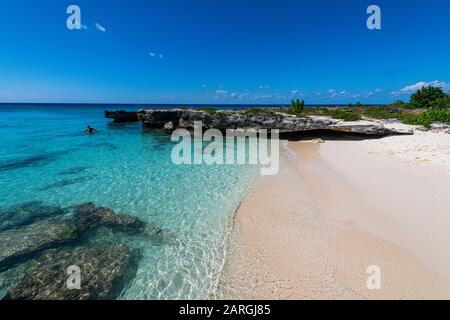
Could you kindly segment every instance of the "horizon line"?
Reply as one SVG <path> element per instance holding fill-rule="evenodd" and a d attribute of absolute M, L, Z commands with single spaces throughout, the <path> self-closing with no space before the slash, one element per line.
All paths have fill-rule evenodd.
<path fill-rule="evenodd" d="M 240 104 L 232 103 L 190 103 L 113 103 L 103 102 L 99 103 L 79 102 L 0 102 L 0 105 L 112 105 L 116 106 L 120 105 L 129 106 L 156 106 L 160 105 L 171 106 L 290 106 L 290 103 L 244 103 Z M 354 105 L 358 103 L 350 103 L 309 103 L 305 103 L 305 106 L 346 106 L 352 104 Z M 360 103 L 361 105 L 366 106 L 382 106 L 389 105 L 389 103 Z"/>

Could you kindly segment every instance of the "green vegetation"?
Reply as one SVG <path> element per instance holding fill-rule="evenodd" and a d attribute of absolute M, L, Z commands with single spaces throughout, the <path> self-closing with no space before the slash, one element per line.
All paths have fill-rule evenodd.
<path fill-rule="evenodd" d="M 424 87 L 412 95 L 411 96 L 410 104 L 416 108 L 427 108 L 425 109 L 434 108 L 450 108 L 450 98 L 448 93 L 444 93 L 442 89 L 438 87 L 428 86 L 429 87 Z"/>
<path fill-rule="evenodd" d="M 412 95 L 409 103 L 399 100 L 389 105 L 383 106 L 364 106 L 360 103 L 350 104 L 346 107 L 341 107 L 329 108 L 319 107 L 305 108 L 302 112 L 303 115 L 308 116 L 314 115 L 321 116 L 329 116 L 335 119 L 341 119 L 345 121 L 356 121 L 365 117 L 375 119 L 397 119 L 406 124 L 422 125 L 428 128 L 434 122 L 438 122 L 450 124 L 450 93 L 444 93 L 441 88 L 429 86 L 421 89 Z M 429 109 L 426 111 L 421 109 Z"/>
<path fill-rule="evenodd" d="M 407 124 L 417 125 L 421 125 L 427 128 L 429 128 L 433 122 L 438 122 L 450 125 L 450 109 L 442 109 L 432 108 L 424 112 L 419 114 L 414 118 L 402 121 Z"/>
<path fill-rule="evenodd" d="M 290 113 L 293 114 L 299 115 L 300 114 L 303 112 L 305 105 L 305 104 L 304 100 L 300 101 L 299 99 L 295 100 L 294 99 L 291 103 L 291 106 L 289 110 Z"/>
<path fill-rule="evenodd" d="M 366 117 L 374 119 L 397 119 L 401 121 L 405 121 L 413 119 L 418 116 L 419 112 L 403 107 L 404 108 L 398 107 L 398 104 L 393 104 L 397 107 L 393 107 L 393 105 L 383 106 L 370 107 L 366 107 L 360 110 L 361 114 Z"/>
<path fill-rule="evenodd" d="M 347 121 L 357 121 L 364 118 L 377 119 L 397 119 L 405 124 L 422 125 L 429 128 L 433 122 L 440 122 L 450 125 L 450 94 L 443 92 L 441 88 L 429 87 L 424 87 L 412 95 L 409 104 L 399 99 L 391 104 L 383 106 L 365 106 L 361 103 L 351 104 L 345 107 L 305 107 L 305 102 L 298 100 L 292 101 L 290 108 L 269 109 L 259 108 L 249 109 L 244 112 L 248 115 L 265 114 L 275 115 L 276 111 L 304 117 L 311 116 L 327 116 L 336 119 Z"/>
<path fill-rule="evenodd" d="M 450 94 L 446 94 L 446 97 L 444 98 L 440 98 L 436 99 L 435 104 L 435 108 L 442 109 L 446 109 L 450 108 Z"/>
<path fill-rule="evenodd" d="M 331 110 L 330 112 L 330 116 L 335 119 L 338 119 L 346 121 L 357 121 L 362 119 L 361 115 L 357 112 L 350 109 L 352 111 L 346 110 L 342 110 L 336 109 L 338 110 Z"/>
<path fill-rule="evenodd" d="M 410 104 L 406 103 L 405 102 L 401 100 L 398 100 L 393 103 L 387 106 L 393 109 L 396 108 L 407 108 L 409 109 L 413 107 Z"/>

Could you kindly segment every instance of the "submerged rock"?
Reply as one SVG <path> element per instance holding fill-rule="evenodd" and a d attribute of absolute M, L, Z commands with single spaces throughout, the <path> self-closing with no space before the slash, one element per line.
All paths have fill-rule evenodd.
<path fill-rule="evenodd" d="M 75 167 L 71 168 L 64 170 L 60 172 L 59 171 L 59 175 L 75 175 L 85 171 L 89 168 L 86 167 Z"/>
<path fill-rule="evenodd" d="M 94 179 L 94 176 L 83 176 L 85 177 L 81 177 L 70 179 L 65 179 L 52 183 L 40 188 L 39 190 L 42 191 L 47 191 L 54 188 L 60 188 L 75 184 L 76 184 L 88 181 Z"/>
<path fill-rule="evenodd" d="M 0 271 L 9 268 L 18 262 L 42 251 L 51 248 L 64 244 L 76 239 L 78 232 L 77 226 L 69 220 L 57 219 L 47 219 L 19 228 L 7 230 L 0 233 Z"/>
<path fill-rule="evenodd" d="M 23 158 L 19 158 L 15 159 L 5 162 L 0 163 L 0 172 L 4 171 L 8 171 L 25 168 L 26 167 L 42 167 L 54 161 L 59 157 L 74 150 L 64 150 L 66 151 L 52 152 L 31 156 Z"/>
<path fill-rule="evenodd" d="M 0 272 L 0 300 L 4 299 L 7 295 L 9 291 L 17 285 L 19 281 L 22 277 L 25 271 L 30 264 L 30 260 L 29 262 L 24 263 L 14 267 L 2 272 Z"/>
<path fill-rule="evenodd" d="M 137 264 L 138 253 L 123 244 L 105 247 L 89 248 L 85 247 L 67 248 L 60 250 L 49 250 L 43 253 L 41 257 L 32 262 L 17 285 L 10 291 L 6 298 L 12 300 L 101 300 L 117 298 L 123 289 L 126 282 L 135 276 Z M 67 269 L 72 266 L 80 267 L 81 274 L 81 282 L 80 289 L 69 289 L 67 282 L 69 275 Z"/>
<path fill-rule="evenodd" d="M 158 242 L 162 244 L 167 244 L 172 245 L 176 243 L 176 239 L 173 233 L 170 231 L 166 229 L 160 228 L 156 226 L 148 224 L 145 228 L 143 232 L 143 234 L 153 240 Z"/>
<path fill-rule="evenodd" d="M 136 217 L 123 214 L 117 214 L 112 210 L 107 208 L 97 207 L 92 203 L 87 203 L 74 207 L 73 217 L 60 219 L 52 218 L 48 218 L 23 226 L 11 228 L 0 232 L 0 271 L 6 270 L 39 254 L 44 250 L 54 248 L 72 243 L 76 240 L 85 240 L 91 236 L 90 232 L 96 230 L 101 227 L 129 234 L 144 236 L 153 241 L 166 244 L 174 243 L 174 238 L 169 231 L 150 225 Z M 42 216 L 32 216 L 33 219 L 42 219 Z M 33 207 L 30 202 L 29 206 Z"/>
<path fill-rule="evenodd" d="M 74 207 L 74 212 L 75 214 L 74 219 L 81 230 L 87 230 L 100 227 L 101 226 L 105 226 L 117 229 L 120 231 L 129 232 L 131 231 L 136 232 L 141 232 L 144 230 L 146 223 L 139 219 L 139 218 L 123 214 L 117 214 L 111 209 L 101 207 L 97 207 L 92 203 L 86 203 Z"/>
<path fill-rule="evenodd" d="M 0 209 L 0 232 L 11 228 L 20 227 L 34 222 L 40 220 L 65 214 L 66 210 L 59 207 L 45 205 L 40 201 L 34 201 L 32 202 L 28 202 Z"/>
<path fill-rule="evenodd" d="M 117 231 L 137 234 L 145 236 L 154 241 L 164 244 L 175 244 L 175 237 L 170 231 L 145 222 L 136 217 L 124 214 L 116 214 L 112 209 L 97 207 L 92 203 L 86 203 L 74 207 L 74 220 L 80 230 L 85 231 L 96 229 L 100 227 L 107 227 Z"/>

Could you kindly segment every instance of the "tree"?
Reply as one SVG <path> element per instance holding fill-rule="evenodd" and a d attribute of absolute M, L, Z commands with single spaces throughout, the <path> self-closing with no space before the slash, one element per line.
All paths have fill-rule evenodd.
<path fill-rule="evenodd" d="M 303 111 L 305 104 L 304 100 L 300 101 L 298 98 L 297 100 L 293 100 L 291 103 L 290 112 L 295 114 L 299 114 Z"/>
<path fill-rule="evenodd" d="M 446 94 L 446 97 L 444 98 L 440 98 L 436 100 L 435 104 L 435 108 L 442 109 L 446 109 L 450 108 L 450 94 Z"/>
<path fill-rule="evenodd" d="M 410 101 L 411 105 L 417 108 L 434 108 L 438 107 L 438 102 L 441 107 L 443 105 L 442 100 L 448 99 L 448 95 L 443 92 L 442 88 L 438 87 L 428 86 L 429 87 L 424 87 L 412 95 Z"/>

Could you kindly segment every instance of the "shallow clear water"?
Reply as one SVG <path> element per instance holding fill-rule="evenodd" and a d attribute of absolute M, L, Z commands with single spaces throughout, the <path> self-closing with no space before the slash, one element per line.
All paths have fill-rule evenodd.
<path fill-rule="evenodd" d="M 168 136 L 159 131 L 147 131 L 142 129 L 139 123 L 123 124 L 114 124 L 103 118 L 104 106 L 36 106 L 0 105 L 0 186 L 1 190 L 0 207 L 8 206 L 35 200 L 64 207 L 87 202 L 113 209 L 117 212 L 138 216 L 143 220 L 169 230 L 175 235 L 176 243 L 169 245 L 163 245 L 141 238 L 123 240 L 143 252 L 136 277 L 126 288 L 120 297 L 124 299 L 201 299 L 210 297 L 214 293 L 225 255 L 227 235 L 230 229 L 233 214 L 249 187 L 251 177 L 257 170 L 251 166 L 175 166 L 170 157 L 173 145 Z M 82 132 L 87 124 L 99 129 L 99 134 L 90 136 Z M 129 107 L 121 109 L 137 109 Z"/>

